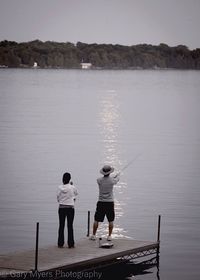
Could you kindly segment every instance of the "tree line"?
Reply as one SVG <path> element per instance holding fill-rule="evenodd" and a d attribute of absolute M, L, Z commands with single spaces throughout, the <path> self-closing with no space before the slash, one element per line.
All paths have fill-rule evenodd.
<path fill-rule="evenodd" d="M 63 43 L 48 41 L 44 42 L 37 40 L 29 42 L 17 43 L 18 42 L 4 40 L 0 42 L 0 67 L 33 67 L 35 61 L 40 68 L 63 68 L 76 69 L 81 67 L 80 64 L 82 62 L 91 63 L 93 69 L 155 69 L 159 68 L 186 69 L 200 69 L 200 48 L 189 50 L 187 46 L 181 45 L 171 47 L 166 44 L 162 43 L 156 46 L 149 44 L 141 44 L 130 46 L 107 44 L 88 44 L 80 42 L 76 44 L 70 43 L 71 42 Z"/>

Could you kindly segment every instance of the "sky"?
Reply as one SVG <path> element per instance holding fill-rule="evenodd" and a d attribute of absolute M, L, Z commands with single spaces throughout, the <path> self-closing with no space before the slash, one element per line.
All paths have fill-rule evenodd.
<path fill-rule="evenodd" d="M 75 44 L 80 41 L 88 44 L 92 43 L 119 44 L 128 46 L 146 43 L 147 44 L 157 45 L 164 43 L 170 46 L 185 45 L 190 49 L 200 48 L 200 0 L 0 0 L 0 41 L 9 40 L 19 42 L 26 42 L 38 39 L 42 41 L 70 42 Z"/>

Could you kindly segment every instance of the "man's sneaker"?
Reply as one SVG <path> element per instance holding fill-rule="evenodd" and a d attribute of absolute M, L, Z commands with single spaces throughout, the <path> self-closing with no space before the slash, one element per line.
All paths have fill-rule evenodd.
<path fill-rule="evenodd" d="M 92 240 L 96 240 L 96 236 L 95 235 L 91 235 L 89 239 Z"/>
<path fill-rule="evenodd" d="M 107 241 L 112 241 L 112 237 L 110 236 L 108 236 L 107 239 Z"/>

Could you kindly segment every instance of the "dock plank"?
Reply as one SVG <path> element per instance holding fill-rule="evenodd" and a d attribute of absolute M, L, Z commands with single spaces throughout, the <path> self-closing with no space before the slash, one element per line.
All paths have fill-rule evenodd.
<path fill-rule="evenodd" d="M 45 271 L 64 268 L 67 269 L 72 269 L 79 266 L 93 265 L 104 261 L 108 261 L 116 258 L 147 250 L 159 247 L 157 242 L 141 241 L 129 239 L 113 239 L 114 246 L 108 249 L 106 248 L 99 248 L 99 242 L 90 240 L 88 238 L 84 238 L 76 243 L 76 248 L 70 249 L 67 247 L 61 248 L 57 248 L 57 246 L 50 246 L 43 248 L 39 248 L 38 271 Z M 12 270 L 19 271 L 30 271 L 34 269 L 35 255 L 35 250 L 27 250 L 29 251 L 18 252 L 11 254 L 0 256 L 0 271 L 1 275 L 3 272 Z"/>

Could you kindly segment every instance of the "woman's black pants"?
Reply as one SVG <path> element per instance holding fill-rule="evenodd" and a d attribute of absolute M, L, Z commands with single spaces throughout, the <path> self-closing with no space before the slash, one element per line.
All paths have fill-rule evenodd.
<path fill-rule="evenodd" d="M 75 211 L 73 207 L 68 207 L 70 208 L 59 208 L 58 212 L 59 216 L 59 222 L 58 239 L 58 246 L 61 247 L 64 245 L 64 235 L 65 221 L 67 217 L 68 240 L 68 245 L 69 247 L 73 247 L 74 245 L 74 238 L 73 227 L 73 223 Z"/>

